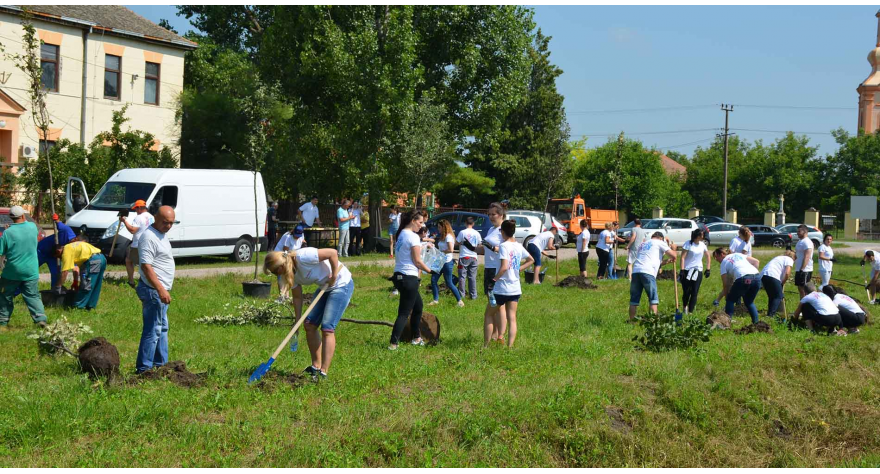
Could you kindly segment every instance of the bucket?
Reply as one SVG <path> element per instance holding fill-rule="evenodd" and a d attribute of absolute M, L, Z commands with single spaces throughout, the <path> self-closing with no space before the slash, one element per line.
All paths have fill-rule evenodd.
<path fill-rule="evenodd" d="M 534 271 L 532 270 L 527 270 L 524 272 L 525 278 L 525 283 L 530 284 L 534 283 L 533 282 L 534 276 Z M 544 282 L 546 274 L 546 270 L 542 270 L 539 277 L 539 281 L 542 283 Z"/>
<path fill-rule="evenodd" d="M 76 293 L 75 291 L 70 291 L 63 293 L 59 293 L 53 290 L 41 290 L 40 293 L 42 302 L 45 307 L 54 307 L 61 306 L 70 307 L 74 304 Z"/>
<path fill-rule="evenodd" d="M 263 282 L 242 282 L 243 292 L 245 296 L 255 298 L 268 298 L 270 295 L 272 284 Z"/>

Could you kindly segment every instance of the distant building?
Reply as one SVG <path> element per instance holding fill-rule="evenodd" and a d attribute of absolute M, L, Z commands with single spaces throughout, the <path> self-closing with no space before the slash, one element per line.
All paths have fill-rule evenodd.
<path fill-rule="evenodd" d="M 880 11 L 875 15 L 878 19 L 878 31 L 877 42 L 875 48 L 869 52 L 867 58 L 872 67 L 872 72 L 857 88 L 859 96 L 858 128 L 863 129 L 868 133 L 873 133 L 880 129 L 880 95 L 877 94 L 880 90 L 880 55 Z"/>
<path fill-rule="evenodd" d="M 183 86 L 184 53 L 195 48 L 196 44 L 166 30 L 120 5 L 35 5 L 31 6 L 0 6 L 0 40 L 8 56 L 23 53 L 21 18 L 24 7 L 29 10 L 41 42 L 42 83 L 48 91 L 47 108 L 52 122 L 48 134 L 49 147 L 61 138 L 88 145 L 98 133 L 111 130 L 112 114 L 128 103 L 126 126 L 153 134 L 158 142 L 153 147 L 168 146 L 175 150 L 179 133 L 175 125 L 175 101 Z M 22 160 L 34 155 L 28 151 L 38 148 L 41 137 L 30 116 L 27 79 L 11 60 L 4 57 L 0 59 L 0 160 L 7 166 L 17 166 Z"/>
<path fill-rule="evenodd" d="M 682 179 L 686 178 L 687 170 L 685 166 L 677 162 L 671 158 L 664 154 L 660 154 L 660 162 L 662 167 L 667 175 L 674 176 L 679 175 Z"/>

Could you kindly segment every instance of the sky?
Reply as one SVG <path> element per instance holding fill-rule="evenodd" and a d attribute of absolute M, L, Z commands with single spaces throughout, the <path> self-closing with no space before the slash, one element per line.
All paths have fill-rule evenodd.
<path fill-rule="evenodd" d="M 649 146 L 691 154 L 697 146 L 707 147 L 725 124 L 721 103 L 734 105 L 729 117 L 731 131 L 751 142 L 762 139 L 766 145 L 790 131 L 807 134 L 822 156 L 838 149 L 830 131 L 841 127 L 852 133 L 856 133 L 858 97 L 856 89 L 872 70 L 866 58 L 877 42 L 877 7 L 866 6 L 826 7 L 820 6 L 774 7 L 752 6 L 536 6 L 534 20 L 543 33 L 550 36 L 551 61 L 565 71 L 556 84 L 563 97 L 573 139 L 587 138 L 587 147 L 599 146 L 621 131 Z M 177 16 L 175 6 L 128 6 L 155 23 L 165 17 L 181 34 L 192 28 L 187 20 Z"/>

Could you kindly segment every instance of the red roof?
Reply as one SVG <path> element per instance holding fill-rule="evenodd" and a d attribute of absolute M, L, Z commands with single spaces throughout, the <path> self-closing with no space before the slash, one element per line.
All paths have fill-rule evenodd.
<path fill-rule="evenodd" d="M 686 167 L 683 165 L 670 158 L 664 154 L 660 154 L 661 165 L 666 173 L 671 176 L 677 174 L 683 177 L 687 176 L 686 175 Z"/>

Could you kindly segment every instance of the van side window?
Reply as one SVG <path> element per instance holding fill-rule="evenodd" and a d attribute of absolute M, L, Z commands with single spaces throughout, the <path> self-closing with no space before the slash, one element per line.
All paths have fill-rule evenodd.
<path fill-rule="evenodd" d="M 158 190 L 149 207 L 149 212 L 154 215 L 158 212 L 160 206 L 167 205 L 173 208 L 176 208 L 178 197 L 178 190 L 177 186 L 164 186 Z"/>

